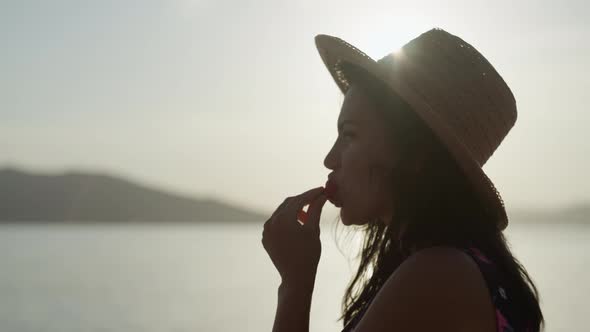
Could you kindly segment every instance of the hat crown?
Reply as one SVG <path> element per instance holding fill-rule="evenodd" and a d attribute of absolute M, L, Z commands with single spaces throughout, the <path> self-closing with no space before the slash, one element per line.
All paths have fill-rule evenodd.
<path fill-rule="evenodd" d="M 422 34 L 409 42 L 398 51 L 391 53 L 376 61 L 352 45 L 339 38 L 327 35 L 317 35 L 315 39 L 317 48 L 324 63 L 342 92 L 346 93 L 351 83 L 347 73 L 341 65 L 346 62 L 364 69 L 376 78 L 383 82 L 403 99 L 434 133 L 455 159 L 474 189 L 474 194 L 480 197 L 484 208 L 492 218 L 486 220 L 492 220 L 500 231 L 505 229 L 508 223 L 505 207 L 500 194 L 483 170 L 482 167 L 495 151 L 517 120 L 516 102 L 513 95 L 506 83 L 489 62 L 474 48 L 462 39 L 443 30 L 436 28 Z"/>
<path fill-rule="evenodd" d="M 420 97 L 432 113 L 435 113 L 465 147 L 480 166 L 484 165 L 494 152 L 515 123 L 517 118 L 516 102 L 510 89 L 502 78 L 488 61 L 472 46 L 460 38 L 440 29 L 433 29 L 420 35 L 403 46 L 400 50 L 389 54 L 377 61 L 386 76 L 406 86 Z"/>

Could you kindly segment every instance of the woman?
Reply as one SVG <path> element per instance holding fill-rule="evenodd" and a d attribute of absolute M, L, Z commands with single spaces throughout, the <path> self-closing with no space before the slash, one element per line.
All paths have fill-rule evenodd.
<path fill-rule="evenodd" d="M 327 199 L 340 208 L 340 217 L 344 225 L 364 225 L 365 235 L 359 268 L 344 297 L 343 308 L 344 331 L 366 332 L 391 331 L 540 331 L 544 323 L 536 288 L 525 269 L 511 253 L 502 232 L 508 223 L 503 200 L 481 168 L 516 122 L 516 104 L 510 89 L 488 61 L 474 48 L 460 38 L 440 29 L 432 29 L 376 62 L 353 46 L 336 37 L 317 35 L 316 43 L 322 59 L 345 96 L 338 120 L 338 138 L 323 162 L 331 171 L 328 184 L 335 184 L 337 191 L 328 197 L 322 186 L 286 199 L 264 225 L 262 244 L 282 277 L 273 332 L 308 331 L 311 299 L 321 251 L 319 224 L 321 210 Z M 307 212 L 301 211 L 308 204 Z"/>

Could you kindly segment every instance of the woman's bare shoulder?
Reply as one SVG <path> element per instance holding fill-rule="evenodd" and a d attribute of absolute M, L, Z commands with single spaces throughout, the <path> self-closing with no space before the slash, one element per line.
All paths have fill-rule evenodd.
<path fill-rule="evenodd" d="M 410 272 L 415 274 L 415 270 L 427 272 L 437 272 L 444 274 L 441 276 L 456 277 L 474 277 L 479 276 L 479 269 L 474 261 L 464 252 L 456 248 L 445 246 L 435 246 L 419 250 L 407 258 L 399 267 L 396 271 L 397 275 Z"/>
<path fill-rule="evenodd" d="M 405 260 L 384 284 L 355 330 L 356 332 L 409 330 L 414 331 L 474 331 L 493 331 L 495 327 L 494 308 L 485 282 L 476 263 L 463 251 L 449 247 L 432 247 L 418 251 Z"/>

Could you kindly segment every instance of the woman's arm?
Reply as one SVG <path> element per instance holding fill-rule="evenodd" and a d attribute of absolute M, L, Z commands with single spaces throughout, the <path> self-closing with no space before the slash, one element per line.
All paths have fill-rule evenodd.
<path fill-rule="evenodd" d="M 323 187 L 318 187 L 293 197 L 288 197 L 265 223 L 261 241 L 281 277 L 281 284 L 278 291 L 278 303 L 272 332 L 308 332 L 311 302 L 319 260 L 321 255 L 320 224 L 321 211 L 327 199 L 323 192 Z M 298 220 L 298 214 L 300 219 L 306 221 L 302 226 Z M 309 206 L 306 212 L 301 211 L 307 205 Z"/>
<path fill-rule="evenodd" d="M 272 332 L 308 332 L 309 330 L 310 310 L 313 290 L 313 286 L 294 286 L 282 282 L 278 289 L 278 301 L 274 324 Z"/>

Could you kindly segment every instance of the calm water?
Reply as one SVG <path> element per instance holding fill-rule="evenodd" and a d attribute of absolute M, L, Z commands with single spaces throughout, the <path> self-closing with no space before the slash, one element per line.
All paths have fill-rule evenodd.
<path fill-rule="evenodd" d="M 270 331 L 274 317 L 279 277 L 261 245 L 261 228 L 256 225 L 209 225 L 56 225 L 0 226 L 0 331 L 42 331 L 46 332 L 87 331 Z M 570 226 L 524 226 L 510 225 L 508 235 L 514 251 L 528 269 L 540 288 L 548 331 L 585 331 L 590 325 L 590 313 L 588 299 L 590 292 L 590 227 Z M 344 255 L 337 250 L 332 227 L 322 229 L 323 249 L 311 312 L 311 331 L 340 331 L 341 322 L 337 322 L 342 294 L 352 272 Z"/>

